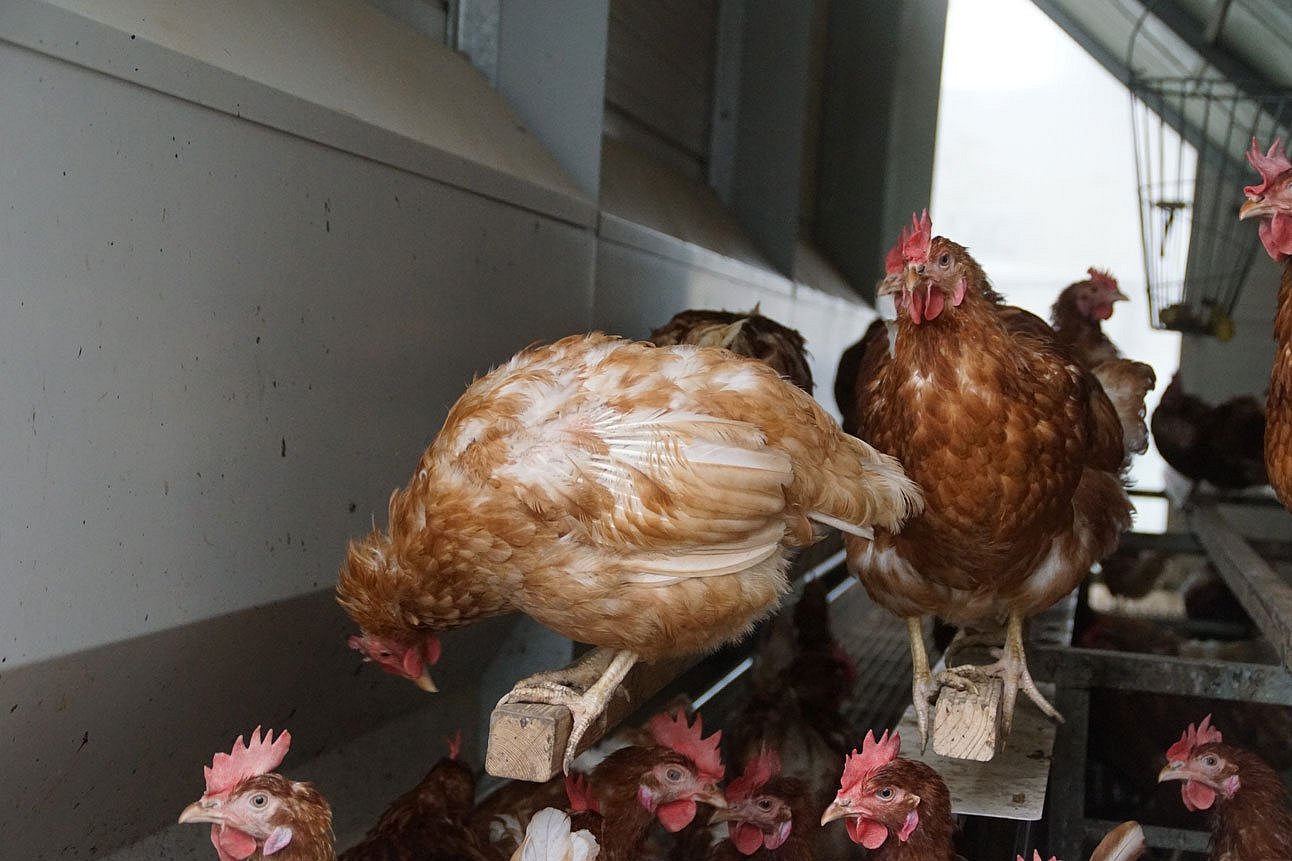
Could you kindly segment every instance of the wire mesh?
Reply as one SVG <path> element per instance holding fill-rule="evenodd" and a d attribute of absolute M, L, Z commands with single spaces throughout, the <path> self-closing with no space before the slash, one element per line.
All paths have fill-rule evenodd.
<path fill-rule="evenodd" d="M 1238 222 L 1238 209 L 1244 199 L 1242 189 L 1257 178 L 1244 158 L 1253 136 L 1265 144 L 1277 136 L 1287 137 L 1287 123 L 1292 117 L 1292 91 L 1257 92 L 1220 78 L 1138 78 L 1131 81 L 1132 119 L 1145 276 L 1148 289 L 1150 324 L 1155 328 L 1202 334 L 1228 340 L 1233 334 L 1233 310 L 1258 249 L 1252 226 Z"/>

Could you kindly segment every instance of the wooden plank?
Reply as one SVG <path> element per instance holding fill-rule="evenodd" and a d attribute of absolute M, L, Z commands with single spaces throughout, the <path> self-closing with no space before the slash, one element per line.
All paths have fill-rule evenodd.
<path fill-rule="evenodd" d="M 944 688 L 937 699 L 932 732 L 932 746 L 935 754 L 952 759 L 986 762 L 991 760 L 1002 742 L 1002 708 L 1003 682 L 998 678 L 993 678 L 973 691 Z"/>
<path fill-rule="evenodd" d="M 1271 644 L 1285 667 L 1292 668 L 1292 586 L 1255 552 L 1250 546 L 1210 504 L 1190 508 L 1187 514 L 1191 528 L 1224 581 Z"/>
<path fill-rule="evenodd" d="M 907 708 L 899 725 L 902 741 L 902 756 L 924 762 L 939 772 L 951 791 L 953 812 L 959 815 L 983 816 L 1020 821 L 1036 821 L 1042 817 L 1057 726 L 1021 696 L 1015 712 L 1012 731 L 1002 749 L 988 762 L 948 758 L 930 750 L 921 752 L 919 731 L 913 707 Z M 1038 687 L 1047 700 L 1054 701 L 1055 685 L 1038 681 Z"/>
<path fill-rule="evenodd" d="M 573 723 L 572 715 L 565 706 L 520 702 L 497 706 L 491 715 L 489 740 L 485 766 L 487 773 L 496 777 L 542 782 L 559 773 Z M 634 665 L 610 702 L 601 721 L 592 725 L 580 740 L 576 753 L 586 750 L 649 700 L 702 660 L 703 654 L 652 664 L 641 663 Z M 791 567 L 790 578 L 796 581 L 809 573 L 835 566 L 842 560 L 842 538 L 832 530 L 824 539 L 800 552 Z"/>

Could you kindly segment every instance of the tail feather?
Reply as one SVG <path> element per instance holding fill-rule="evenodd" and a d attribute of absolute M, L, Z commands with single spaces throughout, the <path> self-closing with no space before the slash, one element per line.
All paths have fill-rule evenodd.
<path fill-rule="evenodd" d="M 923 510 L 923 494 L 917 483 L 908 477 L 897 459 L 880 452 L 861 440 L 848 435 L 839 434 L 840 444 L 829 461 L 830 477 L 821 483 L 818 494 L 807 512 L 810 518 L 862 537 L 871 538 L 873 525 L 897 533 L 905 521 Z"/>
<path fill-rule="evenodd" d="M 1097 846 L 1090 857 L 1090 861 L 1135 861 L 1146 854 L 1146 843 L 1142 828 L 1138 822 L 1128 821 L 1109 832 Z"/>
<path fill-rule="evenodd" d="M 1156 379 L 1152 366 L 1124 358 L 1100 363 L 1093 371 L 1115 408 L 1122 427 L 1126 454 L 1141 454 L 1147 450 L 1148 440 L 1148 430 L 1145 419 L 1146 412 L 1145 395 L 1155 387 Z"/>
<path fill-rule="evenodd" d="M 583 830 L 572 833 L 570 815 L 554 808 L 547 808 L 533 815 L 522 843 L 511 857 L 511 861 L 591 861 L 599 855 L 599 844 L 589 831 Z"/>

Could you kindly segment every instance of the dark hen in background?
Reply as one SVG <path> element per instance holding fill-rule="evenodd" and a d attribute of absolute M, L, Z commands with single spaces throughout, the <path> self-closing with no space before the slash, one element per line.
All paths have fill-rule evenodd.
<path fill-rule="evenodd" d="M 682 344 L 723 347 L 740 355 L 763 361 L 795 385 L 811 395 L 814 386 L 803 337 L 799 332 L 760 314 L 757 306 L 748 313 L 693 309 L 679 312 L 665 324 L 655 329 L 648 338 L 659 347 Z"/>

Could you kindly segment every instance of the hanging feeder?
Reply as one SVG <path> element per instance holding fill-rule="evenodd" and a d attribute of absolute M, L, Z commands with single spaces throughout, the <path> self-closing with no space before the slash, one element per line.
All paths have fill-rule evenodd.
<path fill-rule="evenodd" d="M 1212 336 L 1226 342 L 1234 333 L 1233 308 L 1259 248 L 1250 226 L 1238 221 L 1238 209 L 1244 200 L 1241 189 L 1256 179 L 1244 157 L 1254 136 L 1265 144 L 1279 135 L 1287 140 L 1288 123 L 1292 120 L 1292 90 L 1261 90 L 1233 83 L 1206 66 L 1196 77 L 1148 77 L 1131 72 L 1132 124 L 1143 254 L 1151 327 Z M 1130 53 L 1141 30 L 1137 26 Z M 1128 53 L 1127 66 L 1134 70 Z"/>

